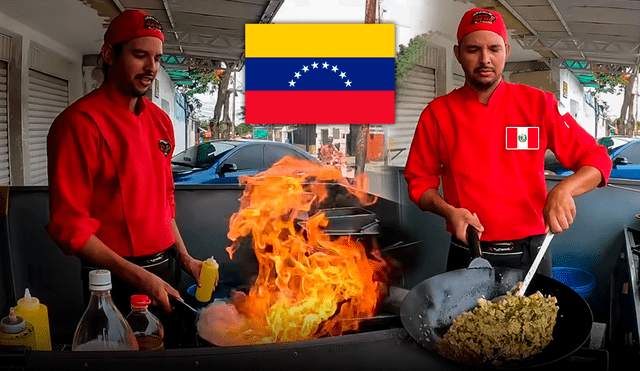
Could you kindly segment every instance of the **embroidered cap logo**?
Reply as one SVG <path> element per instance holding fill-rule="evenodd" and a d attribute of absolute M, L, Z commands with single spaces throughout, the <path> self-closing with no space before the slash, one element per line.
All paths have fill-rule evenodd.
<path fill-rule="evenodd" d="M 155 17 L 151 16 L 146 16 L 144 19 L 144 27 L 148 29 L 154 29 L 160 31 L 162 31 L 162 27 L 158 20 Z"/>
<path fill-rule="evenodd" d="M 491 13 L 484 11 L 478 11 L 474 13 L 473 14 L 471 20 L 471 24 L 485 23 L 492 24 L 496 21 L 496 17 Z"/>

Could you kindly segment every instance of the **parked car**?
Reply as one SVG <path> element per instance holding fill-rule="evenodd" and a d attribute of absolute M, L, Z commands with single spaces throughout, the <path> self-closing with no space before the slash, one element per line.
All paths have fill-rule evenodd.
<path fill-rule="evenodd" d="M 214 140 L 191 147 L 175 155 L 172 159 L 173 176 L 175 184 L 223 184 L 238 183 L 238 177 L 245 175 L 253 175 L 267 169 L 286 155 L 318 162 L 312 155 L 292 145 L 278 142 L 259 140 L 239 140 Z"/>
<path fill-rule="evenodd" d="M 613 163 L 613 166 L 610 177 L 611 178 L 640 179 L 640 140 L 628 137 L 606 137 L 598 139 L 598 143 L 605 146 Z M 558 175 L 569 175 L 574 172 L 563 167 L 554 157 L 553 160 L 545 158 L 545 170 L 549 170 Z"/>

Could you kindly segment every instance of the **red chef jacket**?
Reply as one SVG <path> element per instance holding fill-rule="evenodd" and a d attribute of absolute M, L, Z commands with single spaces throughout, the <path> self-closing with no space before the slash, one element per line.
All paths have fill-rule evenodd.
<path fill-rule="evenodd" d="M 593 166 L 601 172 L 603 180 L 598 186 L 603 187 L 608 180 L 612 164 L 605 148 L 601 146 L 568 114 L 562 116 L 557 109 L 557 102 L 552 94 L 528 86 L 503 82 L 496 88 L 487 105 L 480 102 L 476 92 L 466 85 L 432 101 L 422 112 L 413 140 L 405 169 L 410 199 L 417 203 L 424 192 L 430 189 L 438 189 L 442 176 L 443 196 L 446 202 L 457 208 L 463 207 L 476 214 L 485 229 L 480 239 L 487 241 L 514 240 L 545 233 L 543 210 L 546 201 L 547 191 L 544 173 L 544 157 L 546 148 L 551 149 L 562 164 L 574 171 L 585 165 Z M 535 149 L 507 149 L 507 141 L 514 142 L 514 138 L 509 138 L 509 127 L 537 127 L 538 137 L 529 141 Z"/>
<path fill-rule="evenodd" d="M 136 115 L 129 110 L 129 99 L 104 85 L 80 99 L 62 112 L 52 124 L 47 139 L 50 221 L 46 229 L 53 240 L 68 254 L 77 254 L 91 235 L 95 235 L 115 252 L 124 257 L 150 255 L 166 249 L 175 242 L 170 222 L 175 216 L 174 186 L 170 163 L 175 144 L 171 120 L 159 107 L 145 98 L 139 100 L 140 113 Z"/>

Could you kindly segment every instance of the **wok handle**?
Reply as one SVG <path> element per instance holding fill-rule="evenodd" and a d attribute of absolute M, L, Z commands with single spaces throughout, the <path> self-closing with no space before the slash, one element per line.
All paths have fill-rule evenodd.
<path fill-rule="evenodd" d="M 467 239 L 470 250 L 473 258 L 483 258 L 483 254 L 481 250 L 479 237 L 478 232 L 476 228 L 469 224 L 467 228 Z"/>

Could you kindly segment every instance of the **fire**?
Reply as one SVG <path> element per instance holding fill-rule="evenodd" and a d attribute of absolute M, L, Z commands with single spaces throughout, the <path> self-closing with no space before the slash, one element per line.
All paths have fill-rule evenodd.
<path fill-rule="evenodd" d="M 240 180 L 247 185 L 240 202 L 240 210 L 231 217 L 228 237 L 234 243 L 227 249 L 232 259 L 242 237 L 251 236 L 258 263 L 258 276 L 248 294 L 237 294 L 232 303 L 223 307 L 211 305 L 202 313 L 202 322 L 209 325 L 199 327 L 200 336 L 219 345 L 239 345 L 294 341 L 336 335 L 359 328 L 359 320 L 373 315 L 384 292 L 384 283 L 380 281 L 380 272 L 385 269 L 386 263 L 375 254 L 373 258 L 367 256 L 364 245 L 351 237 L 332 237 L 323 233 L 328 221 L 322 213 L 312 215 L 315 207 L 331 196 L 327 184 L 340 184 L 364 204 L 375 203 L 362 188 L 351 187 L 335 167 L 287 157 L 265 172 Z M 361 187 L 367 186 L 364 176 L 356 183 Z M 306 221 L 303 229 L 299 223 L 301 219 Z"/>

